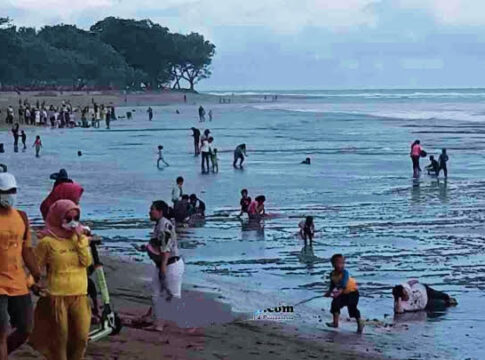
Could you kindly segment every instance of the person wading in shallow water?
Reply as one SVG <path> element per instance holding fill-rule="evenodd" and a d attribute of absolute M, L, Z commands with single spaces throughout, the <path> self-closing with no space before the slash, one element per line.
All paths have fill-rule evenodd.
<path fill-rule="evenodd" d="M 200 140 L 200 134 L 201 136 L 200 130 L 194 127 L 191 128 L 191 129 L 193 133 L 192 137 L 195 139 L 193 139 L 194 143 L 194 155 L 196 156 L 200 154 L 200 146 L 199 148 Z"/>
<path fill-rule="evenodd" d="M 237 163 L 238 159 L 240 161 L 239 166 L 242 170 L 243 166 L 243 163 L 246 156 L 247 158 L 246 149 L 246 144 L 241 144 L 237 146 L 234 152 L 234 156 L 233 167 L 236 168 L 237 168 Z"/>
<path fill-rule="evenodd" d="M 312 246 L 313 244 L 313 239 L 315 231 L 315 229 L 312 216 L 307 216 L 305 220 L 301 221 L 299 224 L 300 231 L 300 235 L 304 241 L 304 245 L 307 246 L 307 238 L 309 241 L 309 245 Z"/>
<path fill-rule="evenodd" d="M 413 175 L 416 179 L 419 175 L 421 171 L 419 163 L 419 160 L 422 155 L 423 151 L 419 140 L 417 140 L 411 145 L 411 149 L 410 156 L 412 160 L 413 168 Z"/>
<path fill-rule="evenodd" d="M 209 173 L 210 169 L 209 167 L 210 155 L 211 155 L 210 150 L 209 138 L 210 130 L 205 130 L 204 135 L 201 139 L 201 143 L 200 152 L 202 153 L 201 164 L 201 172 L 204 173 Z"/>

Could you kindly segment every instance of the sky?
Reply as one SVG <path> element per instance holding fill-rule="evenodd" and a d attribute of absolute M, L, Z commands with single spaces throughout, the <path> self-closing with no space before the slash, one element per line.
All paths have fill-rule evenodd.
<path fill-rule="evenodd" d="M 199 32 L 216 45 L 216 53 L 212 66 L 213 76 L 197 85 L 200 90 L 266 90 L 289 89 L 420 88 L 485 87 L 485 0 L 480 0 L 0 0 L 0 14 L 11 18 L 15 25 L 40 27 L 59 23 L 72 24 L 85 28 L 108 16 L 139 19 L 148 18 L 176 32 Z"/>

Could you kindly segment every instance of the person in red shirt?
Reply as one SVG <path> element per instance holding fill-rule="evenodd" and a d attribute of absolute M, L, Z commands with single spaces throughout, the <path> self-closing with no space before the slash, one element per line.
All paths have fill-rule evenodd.
<path fill-rule="evenodd" d="M 76 183 L 69 178 L 66 169 L 61 169 L 58 173 L 54 173 L 49 177 L 55 181 L 53 188 L 51 192 L 45 200 L 41 203 L 40 210 L 42 214 L 43 219 L 45 220 L 47 216 L 50 206 L 58 200 L 65 199 L 73 201 L 75 204 L 79 204 L 82 195 L 84 190 L 80 184 Z"/>
<path fill-rule="evenodd" d="M 421 156 L 422 150 L 422 148 L 419 140 L 417 140 L 411 145 L 411 149 L 410 156 L 412 160 L 413 168 L 413 175 L 415 178 L 419 177 L 419 174 L 421 170 L 419 164 L 419 160 Z"/>

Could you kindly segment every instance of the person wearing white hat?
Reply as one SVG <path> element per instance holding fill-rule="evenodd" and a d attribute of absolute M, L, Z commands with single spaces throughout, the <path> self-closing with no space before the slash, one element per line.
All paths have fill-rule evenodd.
<path fill-rule="evenodd" d="M 7 360 L 8 355 L 22 345 L 28 338 L 32 329 L 32 303 L 28 286 L 29 279 L 24 270 L 24 263 L 36 283 L 40 280 L 40 272 L 36 262 L 31 243 L 31 235 L 28 220 L 25 213 L 14 208 L 17 191 L 17 185 L 15 177 L 6 171 L 6 165 L 0 165 L 3 170 L 0 174 L 0 360 Z M 9 322 L 14 331 L 9 334 Z"/>

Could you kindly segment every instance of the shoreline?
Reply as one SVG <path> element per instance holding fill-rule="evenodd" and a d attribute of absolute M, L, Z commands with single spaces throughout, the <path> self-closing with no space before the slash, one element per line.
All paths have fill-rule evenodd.
<path fill-rule="evenodd" d="M 182 314 L 190 320 L 182 326 L 169 322 L 162 333 L 131 327 L 128 319 L 143 315 L 150 304 L 150 285 L 148 279 L 152 271 L 151 265 L 112 258 L 101 254 L 104 265 L 113 305 L 125 324 L 119 335 L 106 338 L 96 343 L 89 343 L 86 359 L 124 359 L 128 360 L 145 359 L 155 355 L 159 358 L 192 359 L 218 359 L 255 360 L 263 357 L 267 360 L 288 359 L 315 359 L 319 358 L 351 360 L 364 359 L 384 359 L 378 354 L 371 354 L 367 348 L 359 352 L 350 351 L 333 342 L 332 338 L 319 333 L 312 340 L 301 335 L 298 328 L 285 323 L 242 320 L 241 314 L 232 313 L 230 306 L 217 301 L 216 296 L 184 288 L 182 298 L 178 306 L 183 306 Z M 19 360 L 31 358 L 38 355 L 25 344 L 10 358 Z"/>

